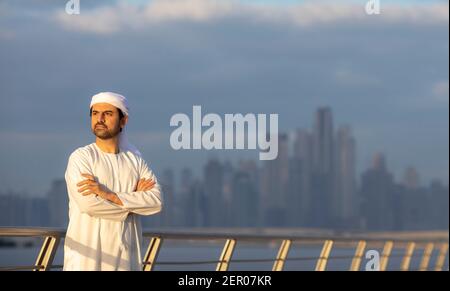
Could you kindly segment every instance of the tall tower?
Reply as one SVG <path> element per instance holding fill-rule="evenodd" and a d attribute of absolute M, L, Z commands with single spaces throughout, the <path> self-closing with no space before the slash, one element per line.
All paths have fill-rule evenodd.
<path fill-rule="evenodd" d="M 311 214 L 311 182 L 312 160 L 312 135 L 306 129 L 298 129 L 295 133 L 293 148 L 293 156 L 290 161 L 289 194 L 289 200 L 288 209 L 290 226 L 309 226 Z"/>
<path fill-rule="evenodd" d="M 288 137 L 287 134 L 279 134 L 279 146 L 278 157 L 274 160 L 263 162 L 263 170 L 261 184 L 261 191 L 264 213 L 264 226 L 284 226 L 287 221 L 287 217 L 286 213 L 287 207 L 287 196 L 289 177 Z"/>
<path fill-rule="evenodd" d="M 392 174 L 388 172 L 384 155 L 380 154 L 376 154 L 374 158 L 372 168 L 362 174 L 361 194 L 363 201 L 362 213 L 365 219 L 366 227 L 370 230 L 392 230 L 394 227 L 394 211 L 395 195 L 394 197 L 395 187 Z"/>
<path fill-rule="evenodd" d="M 345 126 L 338 129 L 336 140 L 336 165 L 335 198 L 333 202 L 335 217 L 340 224 L 351 227 L 357 215 L 357 210 L 360 203 L 357 196 L 356 175 L 356 142 L 349 126 Z"/>
<path fill-rule="evenodd" d="M 317 110 L 315 119 L 313 135 L 313 165 L 312 188 L 313 197 L 312 202 L 312 225 L 318 227 L 328 227 L 333 226 L 332 220 L 333 216 L 333 210 L 334 172 L 334 139 L 332 111 L 329 107 L 322 107 Z"/>
<path fill-rule="evenodd" d="M 316 115 L 314 127 L 313 138 L 313 144 L 314 148 L 313 155 L 313 164 L 315 172 L 321 174 L 331 174 L 333 171 L 333 137 L 334 135 L 332 111 L 329 107 L 322 107 L 317 110 Z"/>

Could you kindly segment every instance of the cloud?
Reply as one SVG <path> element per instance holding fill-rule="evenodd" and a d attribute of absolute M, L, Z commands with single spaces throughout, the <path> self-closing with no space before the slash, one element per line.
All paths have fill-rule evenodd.
<path fill-rule="evenodd" d="M 234 13 L 237 8 L 237 4 L 232 2 L 222 1 L 189 0 L 187 1 L 176 0 L 174 1 L 152 1 L 144 10 L 144 16 L 146 21 L 151 22 L 155 22 L 175 20 L 207 21 L 211 19 L 218 18 Z"/>
<path fill-rule="evenodd" d="M 237 4 L 230 2 L 226 2 L 199 0 L 193 0 L 183 1 L 179 0 L 167 1 L 158 0 L 149 2 L 147 5 L 141 7 L 123 2 L 119 2 L 116 5 L 99 7 L 86 12 L 81 11 L 79 15 L 69 15 L 62 11 L 58 11 L 54 16 L 55 20 L 66 28 L 72 30 L 102 34 L 114 33 L 126 28 L 141 28 L 152 24 L 173 21 L 188 21 L 203 22 L 215 18 L 215 19 L 231 14 L 236 10 L 232 8 Z"/>
<path fill-rule="evenodd" d="M 119 31 L 126 23 L 127 16 L 133 18 L 133 14 L 126 10 L 128 7 L 133 8 L 124 4 L 119 6 L 106 6 L 87 12 L 83 12 L 78 15 L 68 15 L 64 12 L 58 11 L 55 16 L 55 20 L 61 24 L 66 28 L 70 30 L 81 31 L 99 34 L 108 34 Z"/>
<path fill-rule="evenodd" d="M 303 27 L 314 25 L 353 21 L 365 21 L 402 22 L 428 24 L 447 22 L 449 18 L 448 9 L 448 3 L 439 3 L 428 5 L 384 5 L 381 15 L 373 16 L 366 15 L 363 4 L 345 4 L 332 2 L 306 1 L 297 5 L 250 4 L 234 1 L 190 0 L 174 0 L 170 1 L 156 0 L 142 6 L 138 6 L 124 2 L 120 2 L 112 6 L 103 6 L 85 11 L 81 11 L 80 15 L 69 15 L 59 9 L 52 18 L 67 29 L 72 30 L 100 34 L 114 33 L 127 28 L 137 29 L 161 23 L 180 21 L 200 22 L 215 21 L 226 18 L 234 19 L 238 18 L 255 22 L 274 23 L 283 23 Z"/>
<path fill-rule="evenodd" d="M 352 124 L 362 157 L 369 156 L 380 146 L 395 160 L 417 164 L 426 177 L 436 176 L 448 181 L 448 163 L 442 166 L 440 161 L 448 159 L 448 104 L 448 61 L 448 5 L 410 4 L 393 8 L 387 4 L 382 6 L 382 15 L 365 16 L 363 5 L 316 4 L 312 1 L 297 5 L 246 5 L 234 2 L 194 1 L 188 6 L 179 1 L 153 1 L 142 6 L 107 2 L 90 7 L 82 1 L 81 16 L 64 14 L 64 6 L 53 1 L 45 7 L 20 6 L 21 1 L 11 1 L 7 19 L 0 17 L 0 30 L 12 30 L 14 41 L 0 41 L 0 92 L 0 146 L 4 151 L 0 170 L 16 176 L 0 178 L 0 188 L 20 182 L 25 176 L 29 189 L 46 188 L 51 178 L 63 173 L 68 154 L 76 147 L 92 142 L 85 109 L 90 96 L 102 90 L 118 91 L 129 97 L 133 114 L 129 129 L 130 139 L 156 166 L 178 168 L 184 164 L 199 170 L 210 152 L 173 151 L 168 143 L 170 132 L 169 119 L 176 112 L 190 113 L 193 104 L 201 104 L 207 112 L 226 113 L 280 113 L 280 130 L 289 130 L 298 126 L 310 128 L 315 108 L 326 104 L 333 108 L 337 124 L 344 123 Z M 220 151 L 220 155 L 245 155 L 257 159 L 254 153 Z M 56 23 L 48 20 L 48 15 L 57 15 Z M 407 7 L 421 6 L 417 12 Z M 38 11 L 31 18 L 28 10 Z M 46 171 L 41 170 L 44 163 Z"/>

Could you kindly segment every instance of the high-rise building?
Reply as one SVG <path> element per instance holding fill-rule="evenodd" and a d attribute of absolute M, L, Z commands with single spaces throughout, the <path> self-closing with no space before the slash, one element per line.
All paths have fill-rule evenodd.
<path fill-rule="evenodd" d="M 360 204 L 359 197 L 357 194 L 356 175 L 356 142 L 352 134 L 349 126 L 346 126 L 339 128 L 336 138 L 336 155 L 335 193 L 333 200 L 333 214 L 338 224 L 342 227 L 352 228 L 358 226 L 356 217 L 358 214 L 358 208 Z"/>
<path fill-rule="evenodd" d="M 282 226 L 286 224 L 287 220 L 287 195 L 289 179 L 289 163 L 288 140 L 287 134 L 279 134 L 279 147 L 278 156 L 276 159 L 268 161 L 264 161 L 263 166 L 263 170 L 261 184 L 261 192 L 262 206 L 264 214 L 264 226 Z"/>
<path fill-rule="evenodd" d="M 224 178 L 224 172 L 223 165 L 216 159 L 211 159 L 206 163 L 204 170 L 204 189 L 207 201 L 208 206 L 206 210 L 206 220 L 207 226 L 212 226 L 219 227 L 225 225 L 225 219 L 226 211 L 224 207 L 225 202 L 223 194 Z"/>
<path fill-rule="evenodd" d="M 5 226 L 27 226 L 29 221 L 29 217 L 32 216 L 32 213 L 27 213 L 27 199 L 23 193 L 20 193 L 11 191 L 0 196 L 1 201 L 0 206 L 0 225 Z"/>
<path fill-rule="evenodd" d="M 429 188 L 430 193 L 429 198 L 433 203 L 432 211 L 429 215 L 431 220 L 429 229 L 442 229 L 449 230 L 449 188 L 444 186 L 442 182 L 438 180 L 433 180 Z"/>
<path fill-rule="evenodd" d="M 364 218 L 366 228 L 370 230 L 392 230 L 394 227 L 394 207 L 396 199 L 394 195 L 395 191 L 395 187 L 392 174 L 388 172 L 384 155 L 377 153 L 374 158 L 372 167 L 362 174 L 361 197 L 363 198 L 362 215 Z"/>
<path fill-rule="evenodd" d="M 199 227 L 210 226 L 212 222 L 208 221 L 209 208 L 208 201 L 205 194 L 204 187 L 203 183 L 199 180 L 192 180 L 190 184 L 184 206 L 186 210 L 184 213 L 185 215 L 185 226 L 192 227 Z"/>
<path fill-rule="evenodd" d="M 246 171 L 238 170 L 233 177 L 233 181 L 232 185 L 233 189 L 232 218 L 232 225 L 236 227 L 253 227 L 257 226 L 258 220 L 258 206 L 259 204 L 256 186 L 253 182 L 250 174 Z"/>
<path fill-rule="evenodd" d="M 395 230 L 424 230 L 430 227 L 431 221 L 431 215 L 434 211 L 432 206 L 433 202 L 430 195 L 429 191 L 423 188 L 409 188 L 404 185 L 396 185 L 396 190 L 394 193 L 394 226 Z"/>
<path fill-rule="evenodd" d="M 260 181 L 259 172 L 258 166 L 254 160 L 248 159 L 250 160 L 240 160 L 238 165 L 238 169 L 248 174 L 249 174 L 251 180 L 254 185 L 259 185 L 259 179 Z"/>
<path fill-rule="evenodd" d="M 313 137 L 313 162 L 312 187 L 312 225 L 318 227 L 329 227 L 333 226 L 332 213 L 333 208 L 334 184 L 334 136 L 332 110 L 328 107 L 322 107 L 317 110 L 314 126 Z"/>
<path fill-rule="evenodd" d="M 180 192 L 182 196 L 182 194 L 187 194 L 193 182 L 193 174 L 190 168 L 184 168 L 181 170 L 180 179 L 179 190 L 176 192 Z"/>
<path fill-rule="evenodd" d="M 316 173 L 329 175 L 328 174 L 333 172 L 334 152 L 334 132 L 332 110 L 328 107 L 322 107 L 317 110 L 315 120 L 313 136 L 313 166 Z"/>
<path fill-rule="evenodd" d="M 307 226 L 311 219 L 311 184 L 312 162 L 312 136 L 307 130 L 299 129 L 295 133 L 293 148 L 293 157 L 290 161 L 289 184 L 288 194 L 289 198 L 288 209 L 288 224 L 292 226 Z"/>
<path fill-rule="evenodd" d="M 309 210 L 306 206 L 301 200 L 305 198 L 305 194 L 303 191 L 303 183 L 302 178 L 303 174 L 303 160 L 294 157 L 289 160 L 289 180 L 287 194 L 287 198 L 288 202 L 287 207 L 287 217 L 286 226 L 294 227 L 297 226 L 304 226 L 306 222 L 305 216 Z"/>
<path fill-rule="evenodd" d="M 420 184 L 420 180 L 419 175 L 415 168 L 410 166 L 405 171 L 403 179 L 403 185 L 408 189 L 416 189 L 418 188 Z"/>
<path fill-rule="evenodd" d="M 29 197 L 25 199 L 25 213 L 21 212 L 26 218 L 26 225 L 32 227 L 49 227 L 49 202 L 47 197 Z M 64 221 L 61 225 L 56 225 L 54 226 L 64 227 L 67 225 L 63 225 Z"/>
<path fill-rule="evenodd" d="M 223 226 L 229 226 L 233 224 L 233 209 L 236 205 L 232 205 L 233 195 L 233 187 L 234 174 L 235 172 L 233 166 L 229 160 L 226 160 L 223 164 L 223 187 L 222 192 L 223 206 L 222 204 L 223 212 Z"/>
<path fill-rule="evenodd" d="M 252 207 L 256 210 L 255 217 L 255 225 L 258 226 L 262 225 L 262 221 L 263 213 L 261 205 L 260 184 L 260 170 L 258 166 L 254 160 L 239 160 L 238 171 L 244 173 L 248 175 L 249 179 L 248 183 L 252 186 L 249 187 L 254 190 L 256 196 L 254 199 Z M 233 199 L 233 204 L 238 203 L 238 197 L 234 196 Z"/>

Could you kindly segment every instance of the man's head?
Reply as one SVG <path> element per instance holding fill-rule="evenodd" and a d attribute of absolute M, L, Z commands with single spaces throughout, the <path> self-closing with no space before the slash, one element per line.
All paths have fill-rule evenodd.
<path fill-rule="evenodd" d="M 92 131 L 98 138 L 103 139 L 109 139 L 113 138 L 119 134 L 125 126 L 128 120 L 128 116 L 123 114 L 122 110 L 108 103 L 97 103 L 92 106 L 90 110 L 91 122 L 91 127 Z"/>
<path fill-rule="evenodd" d="M 118 141 L 121 151 L 129 151 L 141 157 L 140 151 L 133 145 L 129 142 L 126 133 L 125 126 L 128 122 L 129 110 L 127 99 L 122 95 L 111 92 L 102 92 L 93 96 L 90 103 L 91 121 L 91 127 L 92 131 L 98 138 L 106 140 L 118 137 Z"/>
<path fill-rule="evenodd" d="M 93 96 L 90 105 L 91 127 L 92 131 L 98 138 L 105 139 L 113 138 L 119 134 L 125 126 L 128 120 L 128 107 L 126 98 L 119 94 L 111 92 L 102 92 Z"/>

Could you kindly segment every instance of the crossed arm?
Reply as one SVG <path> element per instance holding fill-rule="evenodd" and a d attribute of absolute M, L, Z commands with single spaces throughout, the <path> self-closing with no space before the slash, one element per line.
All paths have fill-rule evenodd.
<path fill-rule="evenodd" d="M 141 215 L 149 215 L 161 212 L 163 203 L 161 189 L 156 177 L 143 160 L 139 161 L 139 176 L 145 178 L 138 181 L 134 191 L 130 192 L 120 192 L 114 193 L 96 181 L 89 164 L 88 158 L 81 153 L 77 152 L 70 156 L 68 165 L 65 176 L 70 200 L 75 203 L 80 211 L 91 216 L 118 221 L 124 221 L 130 212 Z"/>
<path fill-rule="evenodd" d="M 120 206 L 123 206 L 123 202 L 120 199 L 116 193 L 112 192 L 107 189 L 102 185 L 96 181 L 94 176 L 83 172 L 82 176 L 86 178 L 86 179 L 76 184 L 79 189 L 78 190 L 79 193 L 84 196 L 91 195 L 96 195 L 102 198 Z M 151 179 L 147 179 L 141 178 L 136 186 L 134 191 L 150 191 L 154 186 L 156 182 Z"/>

